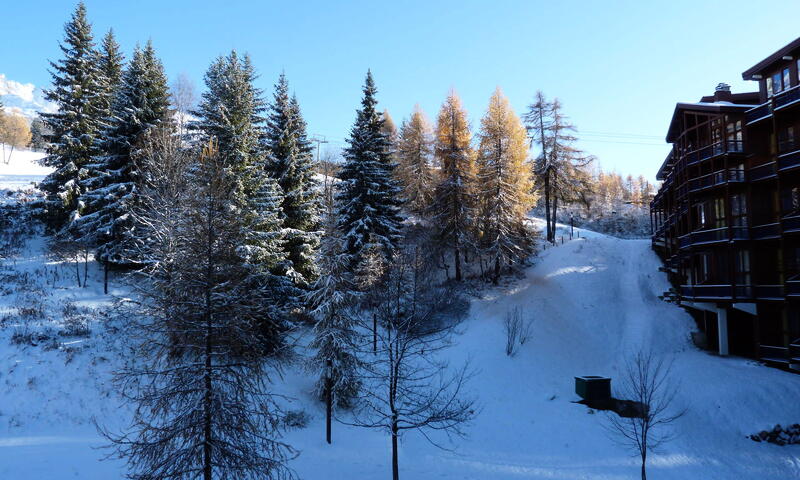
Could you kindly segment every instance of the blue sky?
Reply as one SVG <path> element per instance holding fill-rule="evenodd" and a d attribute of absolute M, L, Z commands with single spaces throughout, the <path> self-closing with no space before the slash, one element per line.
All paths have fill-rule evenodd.
<path fill-rule="evenodd" d="M 342 144 L 352 123 L 366 69 L 371 68 L 376 78 L 381 106 L 388 109 L 398 124 L 418 102 L 432 120 L 450 87 L 460 92 L 475 128 L 495 87 L 501 86 L 519 114 L 539 89 L 560 99 L 580 133 L 582 149 L 597 156 L 603 168 L 652 177 L 669 149 L 662 141 L 676 101 L 695 101 L 711 92 L 719 81 L 732 84 L 734 92 L 754 89 L 754 83 L 741 81 L 741 72 L 799 35 L 800 2 L 794 1 L 637 1 L 359 1 L 281 2 L 259 1 L 149 0 L 127 1 L 89 0 L 85 1 L 98 38 L 111 26 L 128 55 L 135 44 L 151 38 L 171 78 L 185 72 L 201 90 L 203 73 L 213 58 L 234 49 L 250 53 L 260 74 L 259 85 L 269 93 L 280 71 L 285 71 L 305 113 L 311 133 L 326 136 L 334 147 Z M 3 39 L 0 43 L 0 73 L 8 80 L 43 87 L 50 82 L 47 59 L 59 59 L 58 43 L 75 1 L 40 0 L 33 2 L 8 2 L 3 7 Z"/>

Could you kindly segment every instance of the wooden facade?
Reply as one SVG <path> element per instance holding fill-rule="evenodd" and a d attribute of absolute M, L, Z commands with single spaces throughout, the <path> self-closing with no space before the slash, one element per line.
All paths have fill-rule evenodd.
<path fill-rule="evenodd" d="M 800 38 L 743 72 L 743 79 L 758 81 L 758 92 L 733 94 L 727 85 L 720 84 L 712 96 L 703 97 L 698 103 L 677 103 L 666 140 L 674 146 L 657 174 L 662 185 L 651 204 L 653 249 L 662 257 L 681 304 L 690 310 L 707 336 L 709 346 L 724 354 L 730 353 L 756 358 L 776 366 L 800 370 Z"/>

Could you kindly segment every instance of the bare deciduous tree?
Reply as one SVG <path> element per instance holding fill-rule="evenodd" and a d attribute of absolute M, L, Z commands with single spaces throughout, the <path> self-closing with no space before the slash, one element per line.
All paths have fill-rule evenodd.
<path fill-rule="evenodd" d="M 468 364 L 453 370 L 437 355 L 450 345 L 454 323 L 437 318 L 437 313 L 448 309 L 448 305 L 457 295 L 432 288 L 418 251 L 397 253 L 390 267 L 377 288 L 381 291 L 376 309 L 379 316 L 377 355 L 364 354 L 362 400 L 354 412 L 354 421 L 345 423 L 363 427 L 380 429 L 389 432 L 392 442 L 392 475 L 394 480 L 399 480 L 398 442 L 403 432 L 411 430 L 419 432 L 434 446 L 444 448 L 430 433 L 442 432 L 448 440 L 465 435 L 463 428 L 475 415 L 475 401 L 465 391 L 470 372 Z M 365 331 L 372 329 L 368 319 L 363 326 Z"/>
<path fill-rule="evenodd" d="M 608 412 L 608 429 L 619 443 L 633 450 L 641 459 L 641 479 L 646 480 L 646 462 L 648 452 L 652 452 L 675 437 L 670 425 L 686 413 L 686 409 L 675 406 L 678 387 L 669 381 L 672 364 L 648 351 L 640 351 L 627 361 L 623 374 L 622 385 L 616 395 L 633 402 L 639 406 L 639 414 L 624 418 L 614 413 Z"/>
<path fill-rule="evenodd" d="M 186 131 L 186 125 L 190 118 L 189 112 L 193 110 L 196 106 L 197 100 L 197 95 L 194 83 L 193 83 L 186 73 L 182 73 L 170 84 L 170 97 L 172 106 L 175 110 L 176 120 L 179 134 L 182 138 Z"/>

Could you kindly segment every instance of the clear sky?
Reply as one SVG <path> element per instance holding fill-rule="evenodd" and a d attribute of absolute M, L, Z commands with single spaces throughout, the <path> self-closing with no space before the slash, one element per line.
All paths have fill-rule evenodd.
<path fill-rule="evenodd" d="M 459 91 L 475 128 L 495 87 L 500 85 L 519 114 L 538 90 L 559 98 L 583 138 L 579 146 L 598 157 L 603 168 L 653 177 L 669 148 L 662 141 L 676 101 L 697 101 L 721 82 L 732 84 L 734 92 L 754 89 L 754 83 L 741 80 L 741 72 L 800 35 L 800 0 L 760 2 L 732 0 L 606 1 L 346 1 L 140 0 L 136 1 L 86 0 L 88 12 L 98 38 L 112 26 L 127 55 L 137 43 L 151 38 L 171 78 L 185 72 L 201 90 L 203 74 L 212 59 L 233 49 L 250 53 L 260 74 L 259 85 L 269 93 L 278 74 L 284 70 L 302 106 L 311 133 L 326 136 L 334 147 L 342 144 L 353 121 L 365 72 L 371 67 L 377 83 L 381 106 L 388 109 L 398 124 L 418 103 L 432 120 L 450 87 Z M 0 73 L 8 80 L 46 87 L 50 82 L 47 59 L 59 59 L 58 41 L 76 2 L 69 0 L 39 0 L 28 2 L 2 2 L 3 25 L 0 44 Z"/>

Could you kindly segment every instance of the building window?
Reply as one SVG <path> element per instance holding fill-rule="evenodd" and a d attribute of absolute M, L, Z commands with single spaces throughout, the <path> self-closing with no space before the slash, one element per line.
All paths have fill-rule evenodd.
<path fill-rule="evenodd" d="M 736 251 L 735 265 L 736 285 L 750 285 L 751 283 L 750 255 L 748 250 L 740 249 Z"/>
<path fill-rule="evenodd" d="M 711 277 L 711 255 L 705 252 L 697 254 L 694 275 L 694 284 L 703 284 L 709 281 Z"/>
<path fill-rule="evenodd" d="M 714 228 L 722 228 L 726 226 L 725 202 L 724 198 L 714 198 L 714 222 L 715 220 Z"/>
<path fill-rule="evenodd" d="M 747 226 L 747 206 L 746 197 L 742 194 L 736 194 L 731 197 L 731 208 L 732 226 Z"/>
<path fill-rule="evenodd" d="M 771 77 L 767 77 L 766 80 L 766 87 L 767 97 L 769 97 L 773 96 L 773 78 Z"/>
<path fill-rule="evenodd" d="M 787 90 L 790 86 L 790 70 L 788 67 L 783 70 L 782 86 L 782 90 Z"/>
<path fill-rule="evenodd" d="M 742 120 L 738 120 L 736 121 L 728 121 L 726 128 L 727 150 L 730 152 L 743 152 L 743 143 Z"/>
<path fill-rule="evenodd" d="M 775 73 L 772 77 L 773 89 L 774 94 L 778 94 L 779 93 L 783 90 L 782 85 L 782 76 L 780 72 L 777 72 L 779 73 Z"/>
<path fill-rule="evenodd" d="M 778 152 L 782 153 L 794 150 L 795 148 L 795 141 L 794 130 L 793 126 L 789 126 L 779 131 L 778 136 Z"/>

